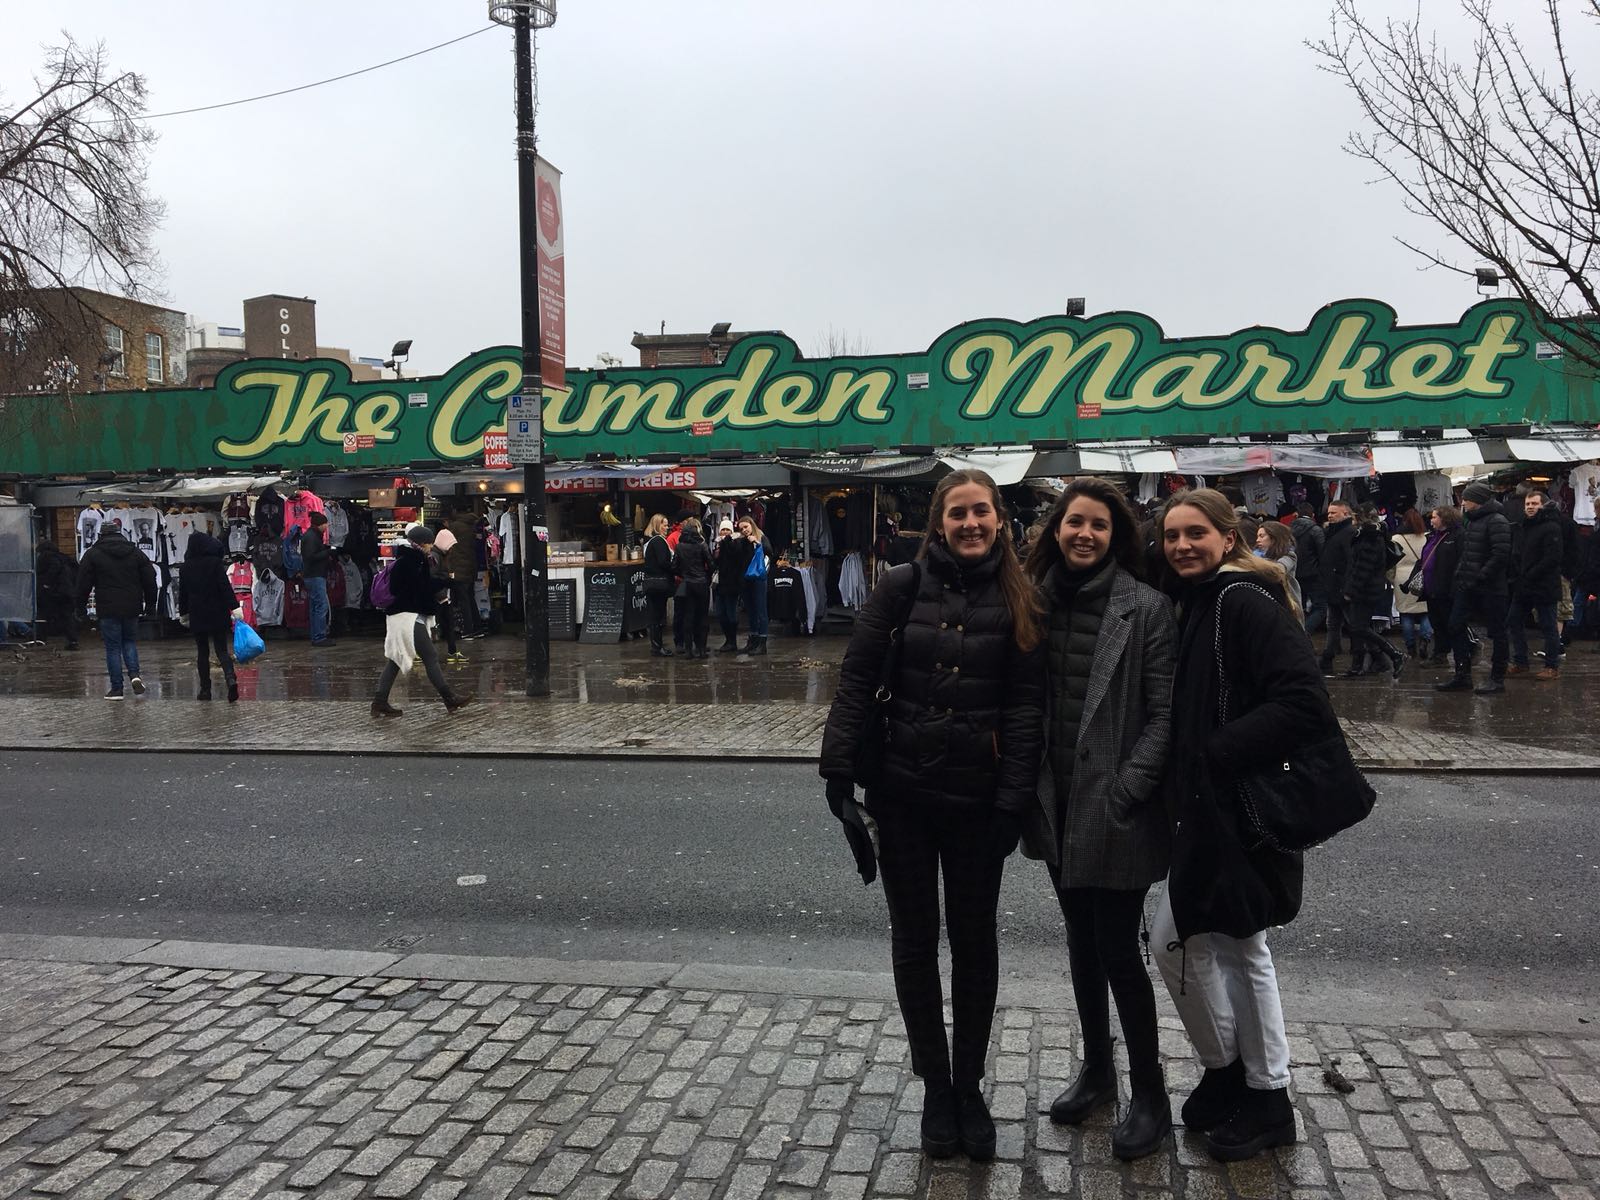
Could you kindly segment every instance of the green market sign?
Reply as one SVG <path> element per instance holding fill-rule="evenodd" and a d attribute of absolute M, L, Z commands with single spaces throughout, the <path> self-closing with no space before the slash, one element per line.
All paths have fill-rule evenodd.
<path fill-rule="evenodd" d="M 727 361 L 717 366 L 567 372 L 568 389 L 546 392 L 543 412 L 546 452 L 568 460 L 599 450 L 625 458 L 736 449 L 753 454 L 860 447 L 999 445 L 1270 432 L 1321 432 L 1502 423 L 1600 421 L 1596 381 L 1542 344 L 1525 309 L 1507 301 L 1478 304 L 1453 325 L 1402 327 L 1386 304 L 1354 299 L 1328 305 L 1299 333 L 1256 327 L 1221 337 L 1173 339 L 1142 314 L 971 321 L 942 334 L 924 354 L 806 359 L 784 335 L 757 335 L 736 343 Z M 354 383 L 338 361 L 251 360 L 226 367 L 212 389 L 0 399 L 0 469 L 36 476 L 213 468 L 337 468 L 363 470 L 482 462 L 485 435 L 504 431 L 507 398 L 521 388 L 520 352 L 504 346 L 475 353 L 438 378 Z"/>

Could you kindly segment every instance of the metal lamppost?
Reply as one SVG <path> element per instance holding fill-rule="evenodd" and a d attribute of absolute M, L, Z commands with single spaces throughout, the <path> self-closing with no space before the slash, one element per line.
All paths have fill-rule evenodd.
<path fill-rule="evenodd" d="M 517 123 L 519 261 L 522 316 L 522 393 L 541 398 L 535 409 L 542 416 L 542 372 L 537 261 L 536 145 L 534 111 L 533 32 L 555 23 L 557 0 L 488 0 L 488 15 L 493 22 L 513 27 L 515 50 L 515 100 Z M 541 453 L 535 453 L 523 466 L 524 503 L 522 529 L 523 599 L 526 659 L 526 693 L 530 698 L 550 695 L 547 573 L 549 548 L 545 539 L 545 476 Z"/>

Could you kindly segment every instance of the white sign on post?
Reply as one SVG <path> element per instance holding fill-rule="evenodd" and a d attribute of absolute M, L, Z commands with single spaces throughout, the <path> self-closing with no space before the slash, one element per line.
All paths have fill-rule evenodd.
<path fill-rule="evenodd" d="M 510 396 L 508 402 L 506 447 L 509 460 L 518 465 L 536 463 L 542 460 L 542 429 L 540 417 L 540 396 L 536 393 L 518 393 Z"/>

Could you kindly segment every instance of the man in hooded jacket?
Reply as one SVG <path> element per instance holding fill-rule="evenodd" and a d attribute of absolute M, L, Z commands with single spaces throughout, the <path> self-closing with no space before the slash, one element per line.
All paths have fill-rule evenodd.
<path fill-rule="evenodd" d="M 1464 533 L 1454 581 L 1450 627 L 1455 666 L 1453 678 L 1435 685 L 1437 691 L 1473 690 L 1478 694 L 1489 695 L 1503 693 L 1510 653 L 1507 625 L 1507 579 L 1511 561 L 1511 532 L 1509 524 L 1489 485 L 1473 482 L 1462 491 Z M 1471 673 L 1472 646 L 1468 626 L 1473 612 L 1481 613 L 1493 647 L 1489 680 L 1473 689 Z"/>
<path fill-rule="evenodd" d="M 123 700 L 124 665 L 136 696 L 146 690 L 140 674 L 137 644 L 138 619 L 144 612 L 155 613 L 157 602 L 157 580 L 154 566 L 141 550 L 126 539 L 115 526 L 103 526 L 97 541 L 85 554 L 78 569 L 77 598 L 80 609 L 86 607 L 90 594 L 94 594 L 98 626 L 104 643 L 110 687 L 105 699 L 115 701 Z"/>

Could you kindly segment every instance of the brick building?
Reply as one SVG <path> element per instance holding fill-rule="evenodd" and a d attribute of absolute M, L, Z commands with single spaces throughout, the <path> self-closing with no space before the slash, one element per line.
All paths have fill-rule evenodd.
<path fill-rule="evenodd" d="M 722 322 L 713 326 L 709 333 L 668 334 L 648 335 L 636 331 L 630 343 L 638 350 L 641 368 L 699 365 L 716 365 L 723 362 L 736 342 L 755 333 L 775 333 L 781 331 L 732 331 L 728 322 Z"/>
<path fill-rule="evenodd" d="M 184 385 L 187 381 L 185 316 L 179 311 L 85 288 L 40 290 L 34 301 L 36 315 L 0 332 L 0 395 L 36 391 L 74 391 L 131 390 Z"/>

